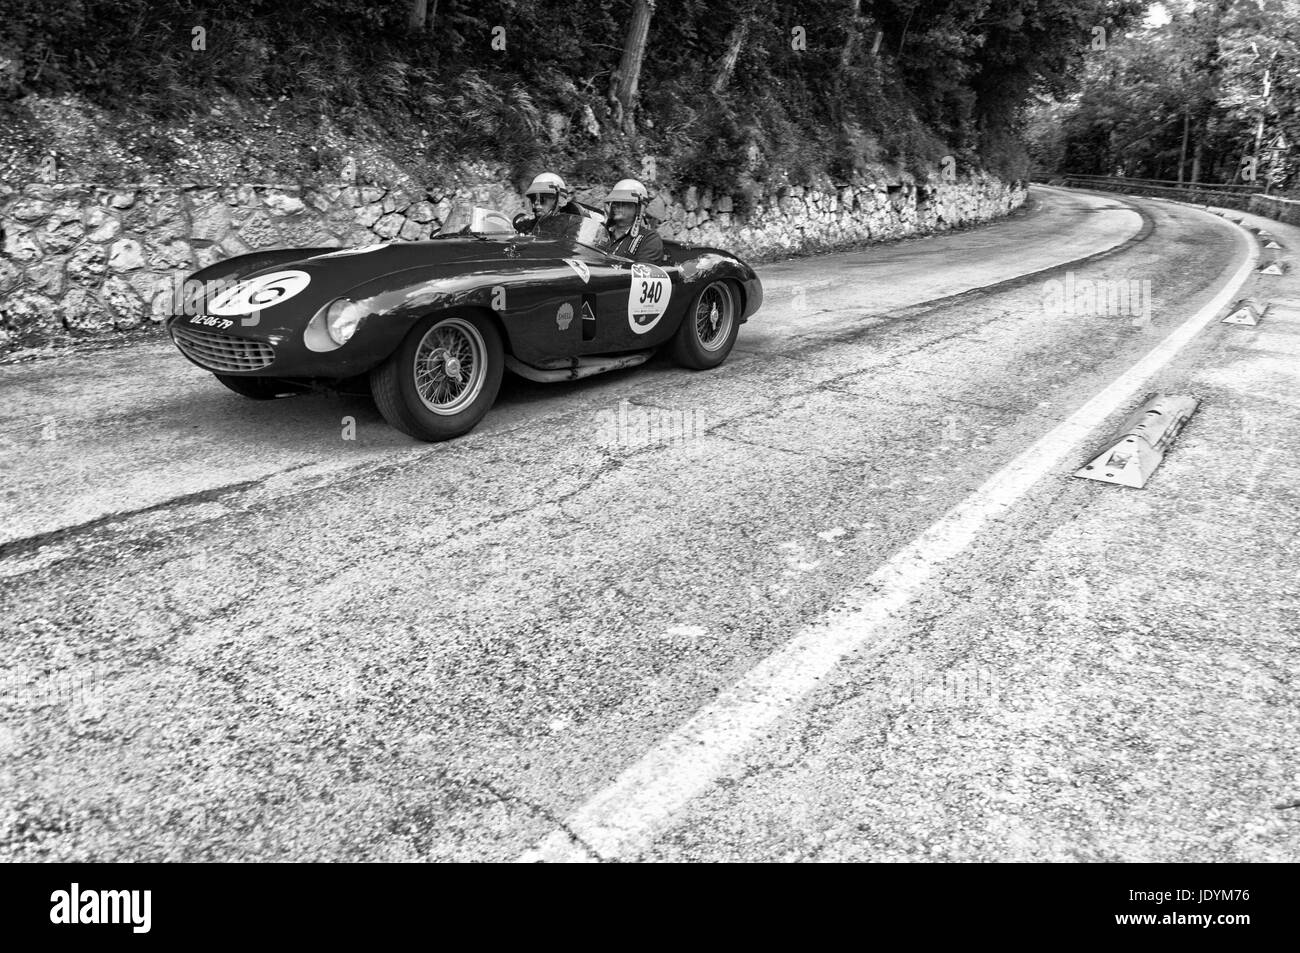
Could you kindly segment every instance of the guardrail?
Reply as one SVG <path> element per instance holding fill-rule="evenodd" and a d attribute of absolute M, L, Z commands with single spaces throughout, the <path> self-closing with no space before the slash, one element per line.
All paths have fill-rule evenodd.
<path fill-rule="evenodd" d="M 1179 183 L 1169 180 L 1077 174 L 1057 174 L 1035 173 L 1030 175 L 1031 181 L 1050 184 L 1167 198 L 1190 203 L 1232 208 L 1244 211 L 1249 210 L 1251 197 L 1262 194 L 1263 186 L 1220 183 Z"/>
<path fill-rule="evenodd" d="M 1262 192 L 1264 187 L 1258 184 L 1215 183 L 1205 182 L 1181 182 L 1174 180 L 1121 176 L 1110 176 L 1070 173 L 1035 173 L 1030 176 L 1035 181 L 1047 182 L 1052 179 L 1067 179 L 1094 182 L 1131 185 L 1156 188 L 1174 188 L 1184 190 L 1236 191 L 1249 193 Z"/>
<path fill-rule="evenodd" d="M 1287 224 L 1300 225 L 1300 200 L 1291 199 L 1272 195 L 1254 195 L 1250 202 L 1249 211 Z"/>

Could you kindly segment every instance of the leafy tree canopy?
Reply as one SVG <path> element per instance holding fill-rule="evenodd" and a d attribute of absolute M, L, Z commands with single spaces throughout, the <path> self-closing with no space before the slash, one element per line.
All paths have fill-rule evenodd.
<path fill-rule="evenodd" d="M 961 168 L 986 167 L 1012 178 L 1023 174 L 1024 107 L 1035 90 L 1067 96 L 1097 29 L 1120 32 L 1142 14 L 1141 0 L 658 0 L 650 24 L 631 134 L 613 120 L 613 85 L 632 10 L 632 0 L 420 0 L 430 22 L 421 30 L 411 30 L 413 0 L 64 0 L 4 0 L 9 13 L 1 43 L 20 66 L 9 98 L 72 91 L 110 108 L 145 112 L 162 120 L 203 115 L 216 97 L 287 99 L 307 114 L 384 116 L 392 129 L 432 129 L 432 148 L 494 154 L 522 165 L 563 152 L 570 163 L 627 167 L 633 155 L 658 154 L 665 176 L 731 187 L 779 175 L 797 181 L 848 177 L 869 162 L 886 161 L 920 170 L 951 154 Z M 577 147 L 570 132 L 553 139 L 555 128 L 586 129 L 595 121 L 602 133 Z M 734 67 L 720 75 L 726 50 L 735 47 Z M 197 28 L 204 30 L 204 49 L 194 48 Z"/>

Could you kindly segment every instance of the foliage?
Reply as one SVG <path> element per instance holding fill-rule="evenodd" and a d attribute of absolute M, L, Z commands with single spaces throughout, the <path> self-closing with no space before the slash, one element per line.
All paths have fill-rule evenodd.
<path fill-rule="evenodd" d="M 1260 141 L 1260 179 L 1275 167 L 1281 183 L 1297 181 L 1296 156 L 1300 135 L 1300 0 L 1214 0 L 1198 3 L 1170 4 L 1170 22 L 1136 31 L 1089 60 L 1078 94 L 1042 103 L 1036 116 L 1031 148 L 1041 167 L 1054 171 L 1177 179 L 1180 165 L 1186 180 L 1240 182 L 1243 159 L 1252 158 Z M 1279 135 L 1292 146 L 1288 152 L 1270 153 L 1269 147 Z M 1265 97 L 1265 73 L 1270 94 Z"/>
<path fill-rule="evenodd" d="M 965 169 L 984 165 L 1014 176 L 1024 165 L 1018 144 L 1024 104 L 1035 89 L 1065 91 L 1094 25 L 1121 26 L 1137 15 L 1138 0 L 796 0 L 659 0 L 651 25 L 634 136 L 624 136 L 612 122 L 610 91 L 631 9 L 630 0 L 572 0 L 539 4 L 521 0 L 440 0 L 429 32 L 409 32 L 410 0 L 66 0 L 9 0 L 8 41 L 21 59 L 21 87 L 16 94 L 75 92 L 111 109 L 142 110 L 159 121 L 204 115 L 218 99 L 289 101 L 303 117 L 327 115 L 343 123 L 363 112 L 384 128 L 428 130 L 432 149 L 466 149 L 522 167 L 557 160 L 598 175 L 639 170 L 642 155 L 656 156 L 669 184 L 702 180 L 727 189 L 778 176 L 800 185 L 821 178 L 844 179 L 880 162 L 921 171 L 952 154 Z M 748 24 L 736 67 L 718 95 L 712 93 L 722 53 L 741 23 Z M 496 29 L 504 27 L 505 50 L 492 48 Z M 599 136 L 584 131 L 595 120 Z"/>

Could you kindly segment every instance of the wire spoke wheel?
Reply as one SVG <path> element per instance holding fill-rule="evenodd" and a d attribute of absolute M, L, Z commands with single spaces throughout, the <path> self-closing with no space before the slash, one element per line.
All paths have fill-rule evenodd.
<path fill-rule="evenodd" d="M 734 346 L 741 321 L 742 299 L 737 286 L 730 279 L 718 279 L 706 284 L 686 308 L 672 342 L 672 353 L 675 361 L 685 367 L 695 370 L 705 370 L 715 368 L 725 361 Z"/>
<path fill-rule="evenodd" d="M 390 357 L 369 372 L 369 390 L 382 414 L 392 427 L 421 441 L 433 442 L 455 438 L 473 429 L 492 406 L 500 389 L 505 357 L 501 336 L 490 315 L 468 309 L 463 312 L 431 314 L 416 322 Z"/>
<path fill-rule="evenodd" d="M 487 370 L 487 347 L 479 330 L 471 323 L 461 318 L 448 318 L 436 324 L 426 332 L 416 349 L 413 364 L 415 389 L 424 406 L 435 414 L 450 416 L 461 412 L 477 398 L 483 387 Z"/>
<path fill-rule="evenodd" d="M 734 295 L 725 283 L 719 281 L 711 284 L 701 293 L 695 305 L 693 318 L 696 336 L 701 348 L 714 353 L 727 345 L 736 319 L 736 304 Z"/>

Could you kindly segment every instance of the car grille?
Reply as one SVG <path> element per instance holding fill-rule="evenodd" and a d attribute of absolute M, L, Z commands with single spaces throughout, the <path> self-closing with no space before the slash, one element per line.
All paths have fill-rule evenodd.
<path fill-rule="evenodd" d="M 174 342 L 186 356 L 205 367 L 218 371 L 249 371 L 261 369 L 271 364 L 274 358 L 274 348 L 267 343 L 229 336 L 185 326 L 173 326 L 172 331 Z"/>

